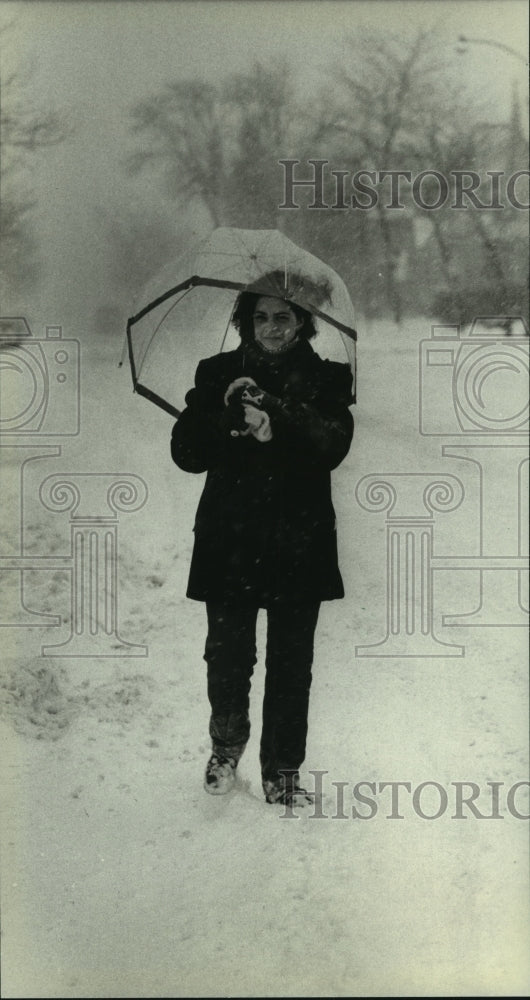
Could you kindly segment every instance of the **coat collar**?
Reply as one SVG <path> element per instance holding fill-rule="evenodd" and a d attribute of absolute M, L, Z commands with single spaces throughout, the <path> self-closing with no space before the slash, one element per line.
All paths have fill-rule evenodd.
<path fill-rule="evenodd" d="M 312 347 L 308 341 L 304 339 L 298 341 L 287 351 L 276 354 L 263 352 L 253 341 L 242 345 L 236 350 L 241 351 L 244 365 L 251 365 L 253 369 L 258 369 L 275 374 L 280 374 L 295 367 L 306 367 L 313 364 L 317 357 Z"/>

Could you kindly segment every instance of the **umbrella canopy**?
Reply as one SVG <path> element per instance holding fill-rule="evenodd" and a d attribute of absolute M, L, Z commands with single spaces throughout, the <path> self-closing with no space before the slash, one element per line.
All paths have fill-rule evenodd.
<path fill-rule="evenodd" d="M 230 322 L 238 294 L 245 289 L 261 294 L 280 297 L 301 306 L 316 318 L 317 336 L 312 342 L 319 356 L 350 363 L 355 377 L 355 348 L 356 336 L 352 303 L 344 283 L 334 270 L 275 230 L 246 230 L 219 228 L 194 252 L 167 266 L 143 294 L 143 305 L 127 323 L 128 352 L 135 390 L 177 417 L 184 404 L 184 393 L 191 387 L 197 363 L 203 358 L 238 346 L 239 338 Z"/>

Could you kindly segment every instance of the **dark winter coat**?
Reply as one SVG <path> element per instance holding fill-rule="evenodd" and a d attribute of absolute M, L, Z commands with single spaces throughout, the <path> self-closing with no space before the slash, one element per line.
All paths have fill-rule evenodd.
<path fill-rule="evenodd" d="M 329 600 L 345 596 L 337 558 L 335 515 L 331 498 L 330 473 L 347 455 L 353 434 L 353 419 L 350 412 L 352 376 L 348 365 L 321 360 L 306 340 L 280 355 L 265 355 L 253 344 L 206 359 L 197 367 L 195 387 L 186 394 L 186 407 L 173 429 L 171 455 L 181 470 L 208 474 L 196 514 L 194 547 L 186 596 L 201 601 L 253 602 L 264 608 L 274 601 Z M 224 394 L 232 381 L 249 375 L 266 394 L 261 407 L 269 414 L 273 437 L 269 442 L 260 442 L 252 436 L 234 436 L 229 432 L 237 426 L 232 409 L 224 405 Z"/>

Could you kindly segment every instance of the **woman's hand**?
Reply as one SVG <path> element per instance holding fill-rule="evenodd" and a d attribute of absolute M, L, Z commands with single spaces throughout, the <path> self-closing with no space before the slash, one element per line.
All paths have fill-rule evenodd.
<path fill-rule="evenodd" d="M 241 405 L 249 404 L 260 409 L 266 394 L 258 387 L 253 379 L 249 377 L 242 377 L 233 381 L 229 386 L 224 397 L 224 402 L 226 406 Z"/>
<path fill-rule="evenodd" d="M 245 424 L 244 428 L 239 430 L 233 429 L 230 433 L 234 437 L 251 435 L 257 440 L 263 443 L 270 441 L 272 437 L 272 431 L 268 414 L 251 405 L 243 405 L 243 417 Z"/>
<path fill-rule="evenodd" d="M 257 388 L 255 381 L 249 377 L 241 377 L 234 380 L 228 387 L 224 396 L 224 404 L 227 406 L 236 402 L 240 402 L 244 391 L 249 387 L 253 387 Z"/>
<path fill-rule="evenodd" d="M 225 406 L 233 412 L 235 425 L 230 433 L 234 437 L 251 435 L 261 442 L 268 442 L 272 437 L 272 431 L 268 414 L 260 409 L 265 394 L 258 387 L 252 378 L 242 377 L 235 380 L 229 385 L 224 397 Z"/>

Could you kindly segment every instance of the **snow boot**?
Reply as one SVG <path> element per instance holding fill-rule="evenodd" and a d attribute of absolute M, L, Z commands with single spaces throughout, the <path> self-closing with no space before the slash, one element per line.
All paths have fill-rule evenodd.
<path fill-rule="evenodd" d="M 315 801 L 314 795 L 299 785 L 299 778 L 296 774 L 287 779 L 284 777 L 276 781 L 271 781 L 263 780 L 262 785 L 265 796 L 266 802 L 270 804 L 277 804 L 290 807 L 297 806 L 305 807 L 314 805 Z"/>
<path fill-rule="evenodd" d="M 237 764 L 237 760 L 230 756 L 222 756 L 217 753 L 212 753 L 206 767 L 204 782 L 204 787 L 207 792 L 211 794 L 219 795 L 228 793 L 234 787 Z"/>

